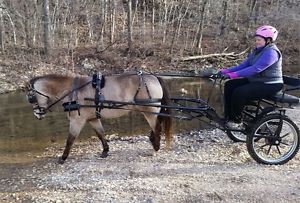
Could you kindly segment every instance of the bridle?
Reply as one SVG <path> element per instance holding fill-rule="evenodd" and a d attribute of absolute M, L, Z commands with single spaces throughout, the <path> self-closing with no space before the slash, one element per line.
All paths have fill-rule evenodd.
<path fill-rule="evenodd" d="M 82 85 L 69 91 L 65 94 L 56 100 L 46 107 L 44 107 L 40 106 L 37 99 L 36 94 L 38 94 L 48 99 L 50 99 L 50 97 L 43 93 L 39 91 L 34 88 L 34 83 L 30 85 L 29 91 L 27 95 L 28 102 L 31 104 L 34 104 L 33 110 L 39 110 L 39 112 L 35 112 L 36 114 L 41 115 L 41 116 L 46 114 L 46 113 L 51 110 L 49 109 L 61 101 L 66 97 L 72 93 L 82 88 L 91 83 L 92 83 L 92 80 L 89 81 Z"/>
<path fill-rule="evenodd" d="M 39 110 L 39 112 L 34 112 L 37 114 L 41 115 L 45 115 L 47 111 L 48 109 L 49 111 L 49 105 L 48 107 L 44 107 L 40 106 L 37 99 L 36 94 L 38 94 L 42 96 L 48 98 L 46 99 L 50 99 L 50 97 L 42 93 L 34 88 L 34 84 L 31 84 L 28 95 L 27 96 L 28 101 L 30 104 L 34 104 L 33 110 Z"/>

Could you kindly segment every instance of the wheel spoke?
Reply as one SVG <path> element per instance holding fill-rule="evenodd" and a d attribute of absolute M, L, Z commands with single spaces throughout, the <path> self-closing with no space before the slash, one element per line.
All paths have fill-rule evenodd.
<path fill-rule="evenodd" d="M 265 144 L 261 146 L 258 147 L 262 149 L 265 147 L 269 145 L 270 144 Z"/>
<path fill-rule="evenodd" d="M 290 144 L 283 142 L 280 143 L 287 146 L 290 146 Z"/>
<path fill-rule="evenodd" d="M 283 120 L 281 118 L 278 124 L 277 128 L 274 134 L 277 136 L 280 136 L 280 133 L 282 129 L 283 124 Z"/>
<path fill-rule="evenodd" d="M 289 132 L 280 137 L 281 138 L 283 138 L 289 135 L 291 132 Z"/>
<path fill-rule="evenodd" d="M 272 137 L 273 135 L 272 130 L 270 128 L 268 123 L 265 124 L 267 129 L 271 135 Z"/>
<path fill-rule="evenodd" d="M 267 132 L 263 132 L 267 134 L 269 132 L 271 135 L 272 137 L 273 135 L 272 130 L 271 129 L 268 122 L 267 124 L 266 122 L 265 127 L 267 131 Z M 262 132 L 261 134 L 263 134 Z"/>
<path fill-rule="evenodd" d="M 276 145 L 277 150 L 280 155 L 282 155 L 280 150 L 278 146 Z"/>
<path fill-rule="evenodd" d="M 269 155 L 271 150 L 272 145 L 270 145 L 268 151 L 267 150 L 267 155 Z"/>

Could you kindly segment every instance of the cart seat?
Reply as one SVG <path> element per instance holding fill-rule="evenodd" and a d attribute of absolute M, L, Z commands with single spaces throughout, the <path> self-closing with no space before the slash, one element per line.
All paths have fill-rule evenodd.
<path fill-rule="evenodd" d="M 300 103 L 300 98 L 296 96 L 290 95 L 285 93 L 285 94 L 282 92 L 278 92 L 278 93 L 274 95 L 267 99 L 270 100 L 271 100 L 275 102 L 283 103 L 287 103 L 291 105 L 292 104 L 296 104 Z"/>
<path fill-rule="evenodd" d="M 300 102 L 300 98 L 296 96 L 290 95 L 286 93 L 288 91 L 299 90 L 300 88 L 300 78 L 284 75 L 283 78 L 284 84 L 285 86 L 284 90 L 279 92 L 276 94 L 267 99 L 276 102 L 283 103 L 287 103 L 290 105 L 295 104 L 299 104 Z M 286 92 L 284 93 L 283 91 L 284 91 Z"/>

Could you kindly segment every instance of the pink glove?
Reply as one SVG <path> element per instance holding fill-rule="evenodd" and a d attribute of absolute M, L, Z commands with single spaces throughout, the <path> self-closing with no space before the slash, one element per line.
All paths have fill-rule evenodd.
<path fill-rule="evenodd" d="M 239 77 L 237 73 L 235 72 L 231 72 L 229 73 L 225 73 L 230 77 L 228 78 L 233 79 Z"/>
<path fill-rule="evenodd" d="M 225 68 L 221 68 L 220 71 L 223 75 L 224 74 L 229 73 L 229 70 Z"/>

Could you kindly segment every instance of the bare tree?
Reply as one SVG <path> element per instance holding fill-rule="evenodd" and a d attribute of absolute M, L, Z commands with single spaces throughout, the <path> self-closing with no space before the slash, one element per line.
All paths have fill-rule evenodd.
<path fill-rule="evenodd" d="M 151 25 L 151 29 L 152 37 L 151 35 L 152 39 L 153 40 L 154 40 L 155 28 L 155 13 L 156 15 L 155 8 L 155 2 L 156 1 L 152 0 L 152 10 Z"/>
<path fill-rule="evenodd" d="M 30 21 L 31 20 L 29 8 L 28 1 L 24 1 L 24 6 L 23 4 L 24 10 L 24 15 L 23 22 L 24 20 L 25 41 L 27 47 L 32 47 L 32 41 L 30 37 L 31 36 Z"/>
<path fill-rule="evenodd" d="M 232 27 L 234 28 L 234 30 L 238 31 L 239 29 L 238 21 L 239 19 L 240 5 L 240 1 L 236 0 L 233 0 L 232 2 L 234 9 L 233 7 L 232 16 L 232 25 L 233 23 Z"/>
<path fill-rule="evenodd" d="M 146 0 L 142 0 L 142 7 L 143 11 L 142 16 L 142 21 L 143 25 L 142 26 L 142 33 L 141 31 L 142 35 L 143 43 L 145 43 L 146 27 L 146 9 L 147 11 L 146 4 Z"/>
<path fill-rule="evenodd" d="M 221 19 L 220 24 L 220 30 L 219 34 L 220 36 L 224 35 L 227 27 L 227 17 L 228 5 L 228 1 L 230 0 L 223 0 L 222 5 L 223 10 Z"/>
<path fill-rule="evenodd" d="M 250 10 L 248 18 L 248 22 L 247 29 L 246 38 L 250 37 L 249 36 L 249 33 L 253 24 L 255 16 L 253 15 L 255 15 L 255 11 L 257 4 L 257 0 L 249 0 L 250 2 Z"/>
<path fill-rule="evenodd" d="M 186 15 L 189 9 L 190 3 L 185 1 L 184 1 L 179 11 L 178 17 L 176 21 L 174 21 L 175 25 L 174 23 L 175 31 L 174 29 L 171 45 L 170 51 L 172 54 L 173 50 L 174 44 L 176 44 L 179 34 L 180 35 L 182 24 L 182 22 Z M 184 7 L 185 9 L 183 12 Z"/>
<path fill-rule="evenodd" d="M 4 51 L 4 41 L 5 29 L 4 31 L 5 27 L 4 29 L 3 15 L 4 9 L 5 9 L 3 4 L 3 0 L 0 0 L 0 44 L 2 52 Z"/>
<path fill-rule="evenodd" d="M 113 43 L 114 42 L 115 28 L 115 20 L 116 8 L 116 4 L 115 0 L 109 0 L 109 8 L 110 16 L 109 14 L 110 18 L 110 43 Z"/>
<path fill-rule="evenodd" d="M 128 0 L 127 3 L 127 38 L 128 46 L 129 54 L 132 50 L 133 44 L 132 40 L 133 42 L 132 33 L 132 0 Z"/>
<path fill-rule="evenodd" d="M 48 54 L 49 54 L 51 48 L 50 39 L 50 26 L 49 5 L 49 1 L 47 0 L 43 0 L 43 17 L 44 33 L 44 48 L 46 56 Z"/>
<path fill-rule="evenodd" d="M 202 6 L 201 4 L 199 4 L 200 12 L 199 10 L 200 14 L 200 18 L 199 18 L 197 30 L 196 35 L 196 48 L 198 52 L 199 50 L 202 55 L 202 45 L 203 31 L 205 16 L 205 11 L 208 4 L 208 1 L 210 0 L 203 0 L 202 2 Z"/>
<path fill-rule="evenodd" d="M 99 1 L 101 2 L 100 6 L 101 8 L 100 13 L 101 11 L 100 20 L 101 24 L 100 25 L 100 35 L 99 37 L 101 46 L 103 46 L 104 42 L 104 38 L 105 28 L 107 17 L 107 0 L 103 0 Z"/>

